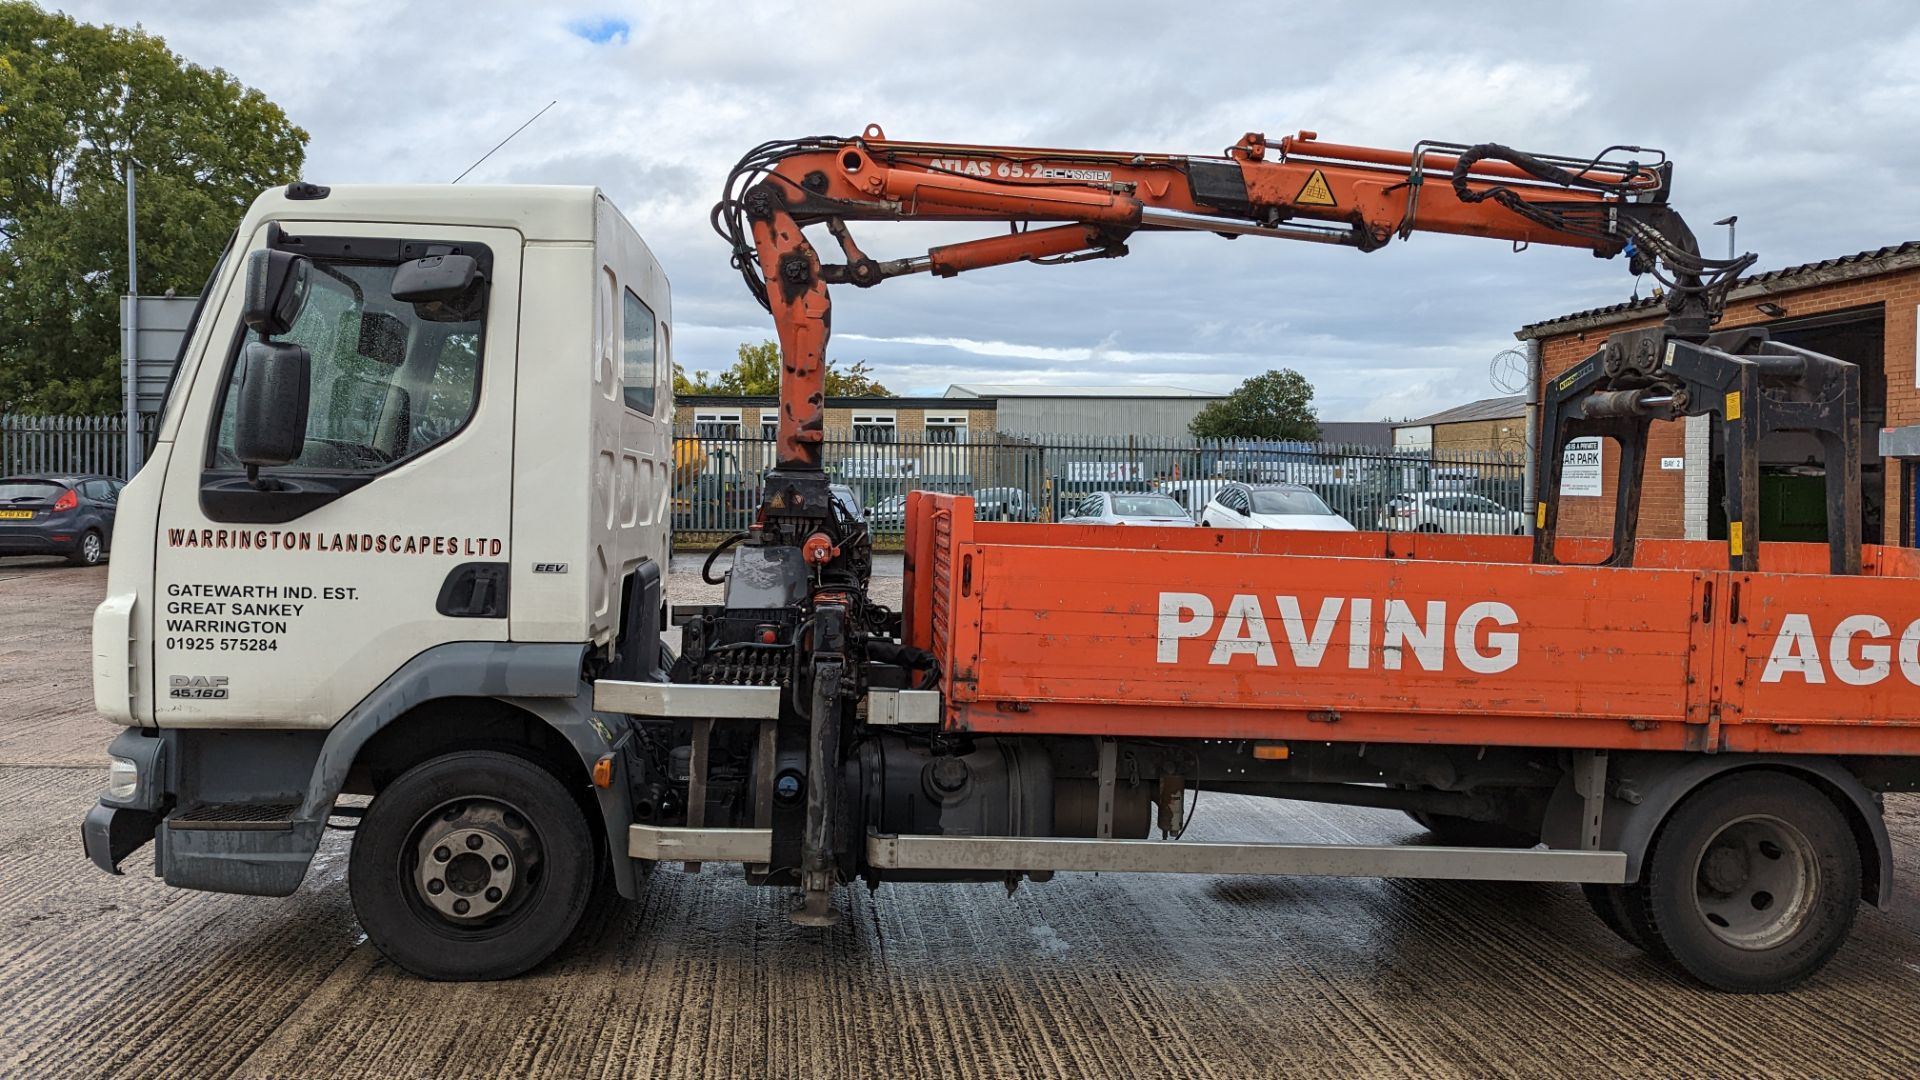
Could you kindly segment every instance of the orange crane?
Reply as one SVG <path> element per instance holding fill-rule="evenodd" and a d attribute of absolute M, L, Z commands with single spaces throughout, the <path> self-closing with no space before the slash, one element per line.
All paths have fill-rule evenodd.
<path fill-rule="evenodd" d="M 1338 244 L 1370 252 L 1419 231 L 1586 248 L 1605 258 L 1630 250 L 1635 272 L 1654 272 L 1668 290 L 1669 326 L 1677 333 L 1702 339 L 1716 316 L 1726 290 L 1755 257 L 1703 259 L 1691 231 L 1668 204 L 1672 168 L 1662 152 L 1617 145 L 1590 159 L 1520 153 L 1501 146 L 1421 142 L 1407 152 L 1321 142 L 1312 130 L 1272 141 L 1250 132 L 1218 157 L 892 141 L 872 124 L 862 136 L 765 143 L 734 168 L 713 218 L 749 288 L 774 315 L 784 359 L 778 454 L 783 469 L 817 468 L 831 284 L 871 287 L 891 278 L 928 271 L 939 277 L 1011 262 L 1060 263 L 1123 256 L 1134 232 L 1179 230 Z M 875 261 L 857 245 L 846 223 L 877 220 L 1009 222 L 1010 233 L 933 248 L 921 257 Z M 824 262 L 802 230 L 826 224 L 846 261 Z"/>

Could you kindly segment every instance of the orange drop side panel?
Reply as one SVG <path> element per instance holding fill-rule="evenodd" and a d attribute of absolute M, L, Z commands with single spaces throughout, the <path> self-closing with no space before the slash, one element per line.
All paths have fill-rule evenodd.
<path fill-rule="evenodd" d="M 1920 753 L 1920 555 L 1900 549 L 1869 548 L 1860 578 L 1826 576 L 1824 546 L 1769 545 L 1759 574 L 1728 573 L 1719 543 L 1664 541 L 1641 544 L 1636 568 L 1531 564 L 1526 538 L 975 523 L 967 498 L 917 493 L 910 501 L 905 619 L 909 640 L 940 658 L 950 729 L 1133 736 L 1831 753 Z M 1568 541 L 1561 558 L 1600 558 L 1600 543 Z"/>

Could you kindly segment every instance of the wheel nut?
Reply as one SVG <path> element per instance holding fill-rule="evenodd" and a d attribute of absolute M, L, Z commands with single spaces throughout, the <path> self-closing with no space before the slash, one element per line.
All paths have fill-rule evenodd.
<path fill-rule="evenodd" d="M 493 887 L 486 890 L 485 897 L 491 903 L 498 903 L 502 897 L 502 891 L 497 887 Z"/>
<path fill-rule="evenodd" d="M 470 905 L 468 901 L 464 899 L 454 901 L 453 908 L 455 913 L 461 915 L 467 914 L 470 909 Z"/>
<path fill-rule="evenodd" d="M 433 854 L 436 861 L 444 863 L 450 859 L 451 853 L 449 849 L 444 846 L 440 846 L 435 849 Z"/>
<path fill-rule="evenodd" d="M 503 871 L 507 869 L 509 862 L 508 858 L 503 854 L 494 856 L 491 864 L 494 870 Z"/>
<path fill-rule="evenodd" d="M 445 884 L 443 880 L 439 879 L 432 879 L 427 884 L 428 891 L 432 894 L 437 895 L 443 892 L 445 888 Z"/>
<path fill-rule="evenodd" d="M 484 845 L 484 839 L 478 834 L 470 834 L 467 839 L 466 844 L 469 849 L 477 849 Z"/>

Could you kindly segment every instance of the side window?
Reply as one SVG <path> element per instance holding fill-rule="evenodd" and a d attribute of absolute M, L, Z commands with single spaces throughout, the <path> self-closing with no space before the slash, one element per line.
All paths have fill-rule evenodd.
<path fill-rule="evenodd" d="M 628 408 L 649 415 L 654 414 L 657 392 L 656 327 L 654 313 L 630 290 L 623 290 L 621 316 L 623 377 L 625 400 Z"/>
<path fill-rule="evenodd" d="M 106 485 L 104 481 L 94 480 L 82 481 L 78 486 L 78 491 L 81 496 L 90 501 L 97 502 L 106 501 Z"/>
<path fill-rule="evenodd" d="M 315 258 L 307 302 L 283 340 L 303 345 L 312 356 L 308 419 L 304 451 L 289 468 L 338 472 L 376 472 L 420 454 L 450 437 L 467 423 L 478 406 L 484 312 L 394 300 L 390 291 L 396 265 L 359 263 Z M 223 404 L 212 464 L 219 468 L 239 468 L 233 453 L 234 417 L 242 367 L 234 362 Z"/>

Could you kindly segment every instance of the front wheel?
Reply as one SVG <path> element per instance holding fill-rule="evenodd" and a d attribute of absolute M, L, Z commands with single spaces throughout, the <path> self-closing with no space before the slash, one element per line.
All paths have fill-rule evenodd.
<path fill-rule="evenodd" d="M 1818 971 L 1840 947 L 1852 926 L 1862 894 L 1862 857 L 1852 829 L 1832 800 L 1804 780 L 1770 771 L 1752 771 L 1715 780 L 1687 797 L 1661 828 L 1625 910 L 1651 951 L 1712 988 L 1740 992 L 1775 992 L 1791 989 Z"/>
<path fill-rule="evenodd" d="M 597 863 L 592 832 L 578 804 L 549 772 L 524 758 L 488 750 L 447 754 L 411 768 L 379 792 L 358 827 L 350 855 L 349 888 L 354 909 L 370 940 L 391 960 L 421 977 L 454 982 L 512 978 L 556 952 L 577 926 L 594 889 Z"/>

